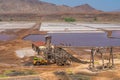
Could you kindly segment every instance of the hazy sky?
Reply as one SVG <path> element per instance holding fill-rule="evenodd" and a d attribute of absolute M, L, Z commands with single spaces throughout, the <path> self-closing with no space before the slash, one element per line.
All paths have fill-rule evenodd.
<path fill-rule="evenodd" d="M 60 5 L 64 5 L 73 6 L 77 6 L 83 4 L 88 4 L 95 8 L 99 10 L 107 11 L 111 11 L 115 10 L 120 9 L 120 0 L 40 0 L 43 1 L 48 2 Z"/>

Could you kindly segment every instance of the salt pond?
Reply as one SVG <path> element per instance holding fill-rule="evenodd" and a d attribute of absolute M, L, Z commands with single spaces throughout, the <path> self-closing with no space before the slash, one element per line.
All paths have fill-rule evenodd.
<path fill-rule="evenodd" d="M 0 41 L 4 41 L 11 40 L 15 38 L 15 35 L 12 35 L 0 34 Z"/>
<path fill-rule="evenodd" d="M 0 22 L 0 32 L 10 30 L 17 30 L 24 29 L 28 29 L 32 27 L 37 23 L 34 22 Z M 16 37 L 13 33 L 13 35 L 5 34 L 0 34 L 0 41 L 5 41 L 13 39 Z"/>
<path fill-rule="evenodd" d="M 115 38 L 108 38 L 106 33 L 51 33 L 47 34 L 52 36 L 52 43 L 56 45 L 63 44 L 61 45 L 72 46 L 120 46 L 120 38 L 119 40 L 120 36 L 120 31 L 116 31 L 118 32 L 113 32 L 113 37 Z M 46 35 L 30 35 L 26 37 L 25 36 L 24 40 L 39 41 L 44 41 L 44 36 Z"/>

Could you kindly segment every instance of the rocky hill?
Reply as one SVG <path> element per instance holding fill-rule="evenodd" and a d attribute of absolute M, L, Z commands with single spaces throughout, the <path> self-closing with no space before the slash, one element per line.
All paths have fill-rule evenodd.
<path fill-rule="evenodd" d="M 86 4 L 74 7 L 70 7 L 65 5 L 57 5 L 50 3 L 45 2 L 37 0 L 0 0 L 0 13 L 35 13 L 46 14 L 61 13 L 73 13 L 88 12 L 99 12 L 99 10 L 97 10 L 91 7 L 90 5 Z"/>

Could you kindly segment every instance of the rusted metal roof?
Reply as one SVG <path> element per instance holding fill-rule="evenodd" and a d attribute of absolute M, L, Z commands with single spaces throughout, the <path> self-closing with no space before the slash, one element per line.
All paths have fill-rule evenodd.
<path fill-rule="evenodd" d="M 45 42 L 41 41 L 37 41 L 39 42 L 35 42 L 31 43 L 34 44 L 36 46 L 45 46 Z"/>

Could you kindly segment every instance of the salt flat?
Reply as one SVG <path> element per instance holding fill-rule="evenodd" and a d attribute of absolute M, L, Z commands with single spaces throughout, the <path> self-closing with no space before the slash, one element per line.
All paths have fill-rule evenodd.
<path fill-rule="evenodd" d="M 102 30 L 120 30 L 120 24 L 98 24 L 84 23 L 76 23 L 78 22 L 72 23 L 59 22 L 53 23 L 55 22 L 44 22 L 41 24 L 40 31 L 48 31 L 48 33 L 54 33 L 58 32 L 62 33 L 62 32 L 67 33 L 71 32 L 69 33 L 79 33 L 94 32 L 105 32 Z"/>
<path fill-rule="evenodd" d="M 3 31 L 7 29 L 27 29 L 32 27 L 37 23 L 33 22 L 0 22 L 0 31 Z"/>
<path fill-rule="evenodd" d="M 99 29 L 112 30 L 120 30 L 120 24 L 82 24 L 79 23 L 76 25 L 80 26 L 78 25 L 87 26 L 93 28 Z"/>

